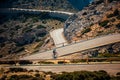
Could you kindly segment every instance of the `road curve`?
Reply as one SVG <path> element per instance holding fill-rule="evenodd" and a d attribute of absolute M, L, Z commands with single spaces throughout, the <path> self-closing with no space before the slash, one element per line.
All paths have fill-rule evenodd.
<path fill-rule="evenodd" d="M 45 12 L 58 13 L 70 15 L 73 15 L 74 13 L 62 11 L 57 11 L 45 10 L 32 9 L 28 9 L 16 8 L 1 8 L 0 10 L 2 11 L 6 10 L 17 11 L 22 11 L 35 12 Z"/>
<path fill-rule="evenodd" d="M 1 8 L 0 11 L 0 13 L 6 14 L 7 13 L 23 13 L 36 14 L 40 14 L 45 12 L 50 14 L 47 14 L 52 17 L 63 18 L 61 19 L 66 19 L 70 16 L 74 14 L 74 13 L 62 11 L 58 11 L 44 10 L 33 9 L 29 9 L 15 8 Z"/>
<path fill-rule="evenodd" d="M 76 43 L 67 45 L 68 46 L 60 47 L 56 48 L 56 50 L 58 54 L 58 56 L 60 56 L 76 52 L 85 50 L 101 46 L 117 42 L 120 42 L 120 34 L 115 34 L 111 35 L 108 35 L 100 37 L 99 37 L 92 39 Z M 19 59 L 24 60 L 39 59 L 52 59 L 53 58 L 52 54 L 53 56 L 53 50 L 47 50 L 49 51 L 39 52 L 35 54 L 31 55 L 21 58 Z"/>
<path fill-rule="evenodd" d="M 67 45 L 67 42 L 63 34 L 63 28 L 59 28 L 61 29 L 55 29 L 57 30 L 50 31 L 50 36 L 53 38 L 55 46 L 58 47 L 65 45 Z M 64 44 L 63 45 L 63 43 L 64 43 Z"/>

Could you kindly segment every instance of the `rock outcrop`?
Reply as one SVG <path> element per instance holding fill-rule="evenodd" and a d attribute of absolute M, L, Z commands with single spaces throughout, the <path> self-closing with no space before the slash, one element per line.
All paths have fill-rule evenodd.
<path fill-rule="evenodd" d="M 118 27 L 117 29 L 117 25 L 119 25 L 120 23 L 120 18 L 119 20 L 120 12 L 120 1 L 113 1 L 107 5 L 101 0 L 96 0 L 96 1 L 92 3 L 87 7 L 86 7 L 81 11 L 68 18 L 66 22 L 65 21 L 64 30 L 64 34 L 67 40 L 71 42 L 71 41 L 76 40 L 80 40 L 89 38 L 93 37 L 92 38 L 97 36 L 110 34 L 113 33 L 119 33 L 120 31 Z M 109 16 L 112 15 L 114 16 Z M 117 16 L 116 14 L 117 12 Z"/>

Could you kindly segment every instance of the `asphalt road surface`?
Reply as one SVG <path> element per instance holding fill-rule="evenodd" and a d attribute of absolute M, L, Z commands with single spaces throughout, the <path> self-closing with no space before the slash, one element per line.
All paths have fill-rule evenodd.
<path fill-rule="evenodd" d="M 77 65 L 55 65 L 47 66 L 49 65 L 45 66 L 41 65 L 43 66 L 7 66 L 10 67 L 20 67 L 25 68 L 29 70 L 36 70 L 48 72 L 49 71 L 56 72 L 57 73 L 65 71 L 66 72 L 81 71 L 82 70 L 91 71 L 95 71 L 104 70 L 108 72 L 109 74 L 114 75 L 118 72 L 120 72 L 120 64 L 81 64 Z"/>
<path fill-rule="evenodd" d="M 67 45 L 67 43 L 65 42 L 67 42 L 64 37 L 63 32 L 63 28 L 59 28 L 61 29 L 57 29 L 50 32 L 50 36 L 53 38 L 55 46 L 58 47 L 65 45 Z M 64 43 L 64 44 L 63 45 L 63 43 Z"/>
<path fill-rule="evenodd" d="M 117 42 L 120 42 L 120 34 L 112 34 L 114 35 L 110 35 L 99 37 L 89 40 L 84 41 L 77 43 L 66 45 L 68 46 L 60 47 L 56 48 L 56 53 L 57 51 L 58 56 L 62 56 L 68 54 L 70 54 L 76 52 L 85 50 L 101 46 Z M 38 59 L 53 59 L 53 50 L 47 50 L 49 51 L 39 52 L 35 54 L 30 55 L 25 57 L 19 58 L 22 60 Z"/>

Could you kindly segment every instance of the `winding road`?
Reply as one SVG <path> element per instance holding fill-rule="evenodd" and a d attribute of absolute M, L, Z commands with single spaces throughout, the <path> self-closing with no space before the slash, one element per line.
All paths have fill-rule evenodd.
<path fill-rule="evenodd" d="M 58 54 L 58 57 L 61 56 L 69 54 L 80 51 L 82 51 L 98 47 L 109 44 L 117 42 L 120 42 L 120 34 L 115 34 L 109 35 L 98 37 L 91 39 L 75 43 L 69 44 L 67 44 L 65 39 L 63 35 L 63 28 L 59 29 L 58 29 L 50 32 L 50 34 L 53 39 L 56 46 L 56 50 Z M 20 67 L 30 69 L 42 71 L 62 72 L 65 71 L 68 72 L 77 71 L 86 70 L 91 71 L 102 70 L 106 70 L 108 73 L 113 74 L 117 74 L 115 73 L 120 72 L 120 67 L 119 69 L 120 64 L 91 64 L 93 65 L 87 64 L 82 64 L 78 65 L 54 65 L 50 66 L 52 65 L 45 66 L 47 65 L 39 66 L 7 66 L 10 67 Z M 8 9 L 0 11 L 1 14 L 1 12 L 3 13 L 7 11 L 8 11 L 9 14 L 9 11 L 14 12 L 28 12 L 34 14 L 32 13 L 38 14 L 36 13 L 46 12 L 50 13 L 51 16 L 59 17 L 61 18 L 62 16 L 62 18 L 66 17 L 66 18 L 71 15 L 73 15 L 73 13 L 60 11 L 41 10 L 28 9 L 12 8 L 8 8 Z M 22 57 L 22 58 L 19 59 L 21 60 L 28 60 L 45 59 L 53 59 L 53 50 L 47 50 L 49 51 L 38 52 L 34 54 Z M 64 45 L 60 43 L 65 43 Z"/>
<path fill-rule="evenodd" d="M 63 30 L 61 29 L 58 30 L 54 30 L 56 31 L 51 32 L 51 36 L 54 40 L 54 42 L 56 46 L 56 50 L 58 54 L 58 57 L 61 56 L 69 54 L 76 52 L 85 50 L 101 46 L 117 42 L 120 42 L 120 34 L 109 35 L 95 38 L 93 39 L 88 40 L 76 43 L 70 44 L 65 43 L 65 45 L 61 44 L 63 45 L 60 44 L 65 42 L 65 40 L 62 34 Z M 67 18 L 71 15 L 75 14 L 73 13 L 61 11 L 56 11 L 44 10 L 28 9 L 12 8 L 8 8 L 6 9 L 0 9 L 0 13 L 8 13 L 6 12 L 11 13 L 9 12 L 14 13 L 14 12 L 17 13 L 22 12 L 27 13 L 38 14 L 42 12 L 48 12 L 49 14 L 50 15 L 54 17 Z M 49 51 L 38 52 L 35 54 L 34 54 L 20 58 L 20 60 L 24 60 L 39 59 L 52 59 L 53 57 L 53 50 L 47 50 Z"/>
<path fill-rule="evenodd" d="M 60 47 L 64 45 L 67 45 L 67 42 L 63 34 L 63 28 L 59 28 L 61 29 L 55 29 L 57 30 L 50 31 L 50 36 L 53 38 L 55 46 L 58 47 Z"/>
<path fill-rule="evenodd" d="M 111 34 L 113 35 L 109 35 L 98 37 L 88 40 L 76 43 L 65 45 L 67 46 L 56 47 L 56 50 L 58 54 L 58 57 L 61 56 L 69 54 L 76 52 L 90 49 L 101 46 L 117 42 L 120 42 L 120 34 Z M 38 59 L 53 59 L 53 50 L 47 50 L 49 51 L 39 52 L 35 54 L 30 55 L 19 59 L 23 60 L 27 60 Z"/>

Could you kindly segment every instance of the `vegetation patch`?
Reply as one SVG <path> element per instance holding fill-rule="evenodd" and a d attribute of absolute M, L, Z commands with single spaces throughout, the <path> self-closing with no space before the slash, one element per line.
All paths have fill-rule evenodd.
<path fill-rule="evenodd" d="M 117 73 L 116 76 L 112 76 L 114 75 L 110 76 L 106 71 L 102 70 L 96 71 L 82 71 L 66 72 L 62 72 L 61 74 L 57 74 L 52 72 L 43 72 L 43 74 L 40 74 L 39 71 L 32 71 L 34 70 L 27 71 L 26 69 L 18 68 L 19 69 L 15 68 L 7 71 L 9 72 L 7 73 L 6 74 L 5 70 L 1 69 L 0 72 L 5 73 L 1 75 L 0 80 L 47 80 L 45 79 L 49 77 L 45 77 L 48 75 L 50 75 L 50 79 L 51 80 L 119 80 L 120 78 L 120 72 Z M 24 72 L 26 74 L 19 74 L 20 72 Z M 11 70 L 15 72 L 11 73 Z M 48 79 L 47 79 L 48 80 L 50 80 Z"/>
<path fill-rule="evenodd" d="M 31 75 L 14 75 L 10 76 L 9 80 L 44 80 L 44 79 L 39 77 L 38 79 L 38 77 L 34 77 Z"/>
<path fill-rule="evenodd" d="M 111 14 L 107 15 L 107 19 L 108 18 L 114 17 L 114 14 Z"/>
<path fill-rule="evenodd" d="M 9 71 L 12 72 L 26 72 L 27 70 L 28 69 L 20 68 L 9 68 Z"/>
<path fill-rule="evenodd" d="M 39 25 L 35 28 L 39 29 L 44 28 L 46 28 L 46 27 L 42 25 Z"/>
<path fill-rule="evenodd" d="M 82 62 L 86 62 L 86 59 L 74 59 L 76 60 L 71 60 L 71 63 L 77 63 Z"/>
<path fill-rule="evenodd" d="M 112 14 L 107 15 L 107 18 L 110 18 L 115 16 L 119 16 L 119 12 L 117 8 Z"/>
<path fill-rule="evenodd" d="M 43 61 L 41 61 L 37 63 L 41 64 L 54 64 L 54 62 Z"/>
<path fill-rule="evenodd" d="M 120 28 L 120 24 L 119 22 L 116 26 L 119 30 Z"/>
<path fill-rule="evenodd" d="M 107 26 L 107 25 L 109 22 L 109 20 L 105 20 L 99 23 L 99 25 L 103 27 Z"/>
<path fill-rule="evenodd" d="M 118 57 L 119 54 L 107 53 L 99 53 L 98 57 Z"/>
<path fill-rule="evenodd" d="M 32 64 L 32 62 L 28 60 L 22 60 L 18 62 L 20 63 L 18 64 L 23 65 Z"/>
<path fill-rule="evenodd" d="M 58 64 L 64 64 L 68 62 L 62 61 L 58 61 Z"/>
<path fill-rule="evenodd" d="M 83 29 L 81 33 L 83 34 L 87 33 L 91 31 L 91 28 L 85 28 L 84 31 Z"/>
<path fill-rule="evenodd" d="M 120 16 L 119 14 L 116 18 L 119 20 L 120 20 Z"/>
<path fill-rule="evenodd" d="M 53 78 L 55 80 L 110 80 L 110 77 L 106 71 L 102 70 L 93 72 L 87 71 L 78 71 L 67 73 L 67 72 L 60 74 L 54 75 Z"/>

